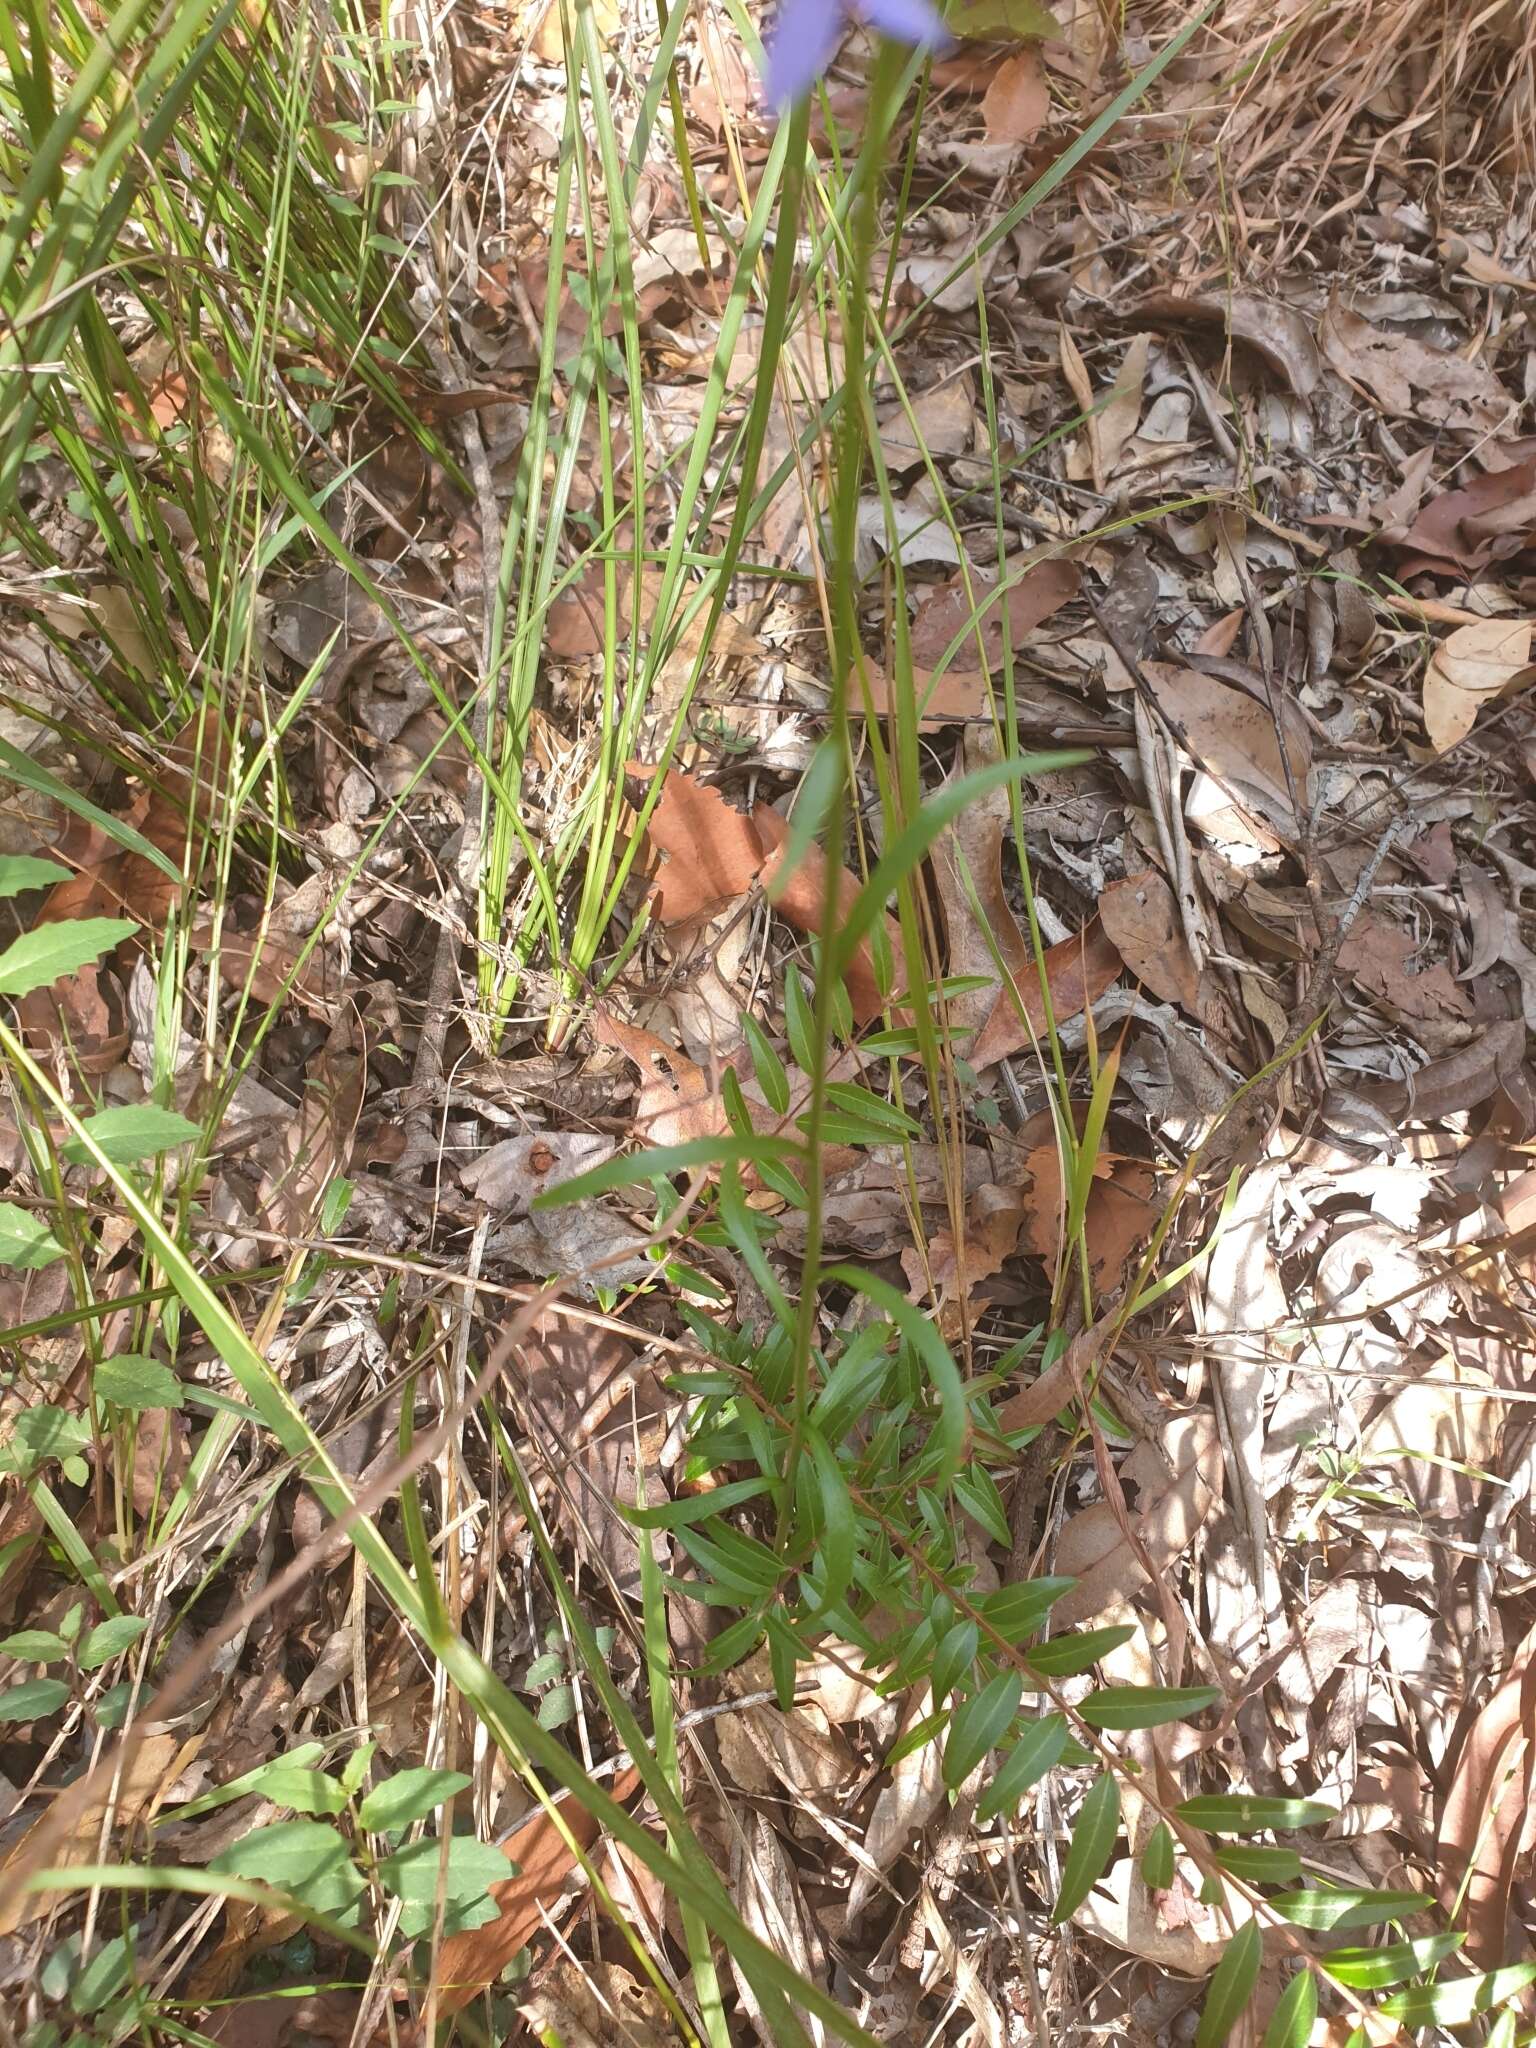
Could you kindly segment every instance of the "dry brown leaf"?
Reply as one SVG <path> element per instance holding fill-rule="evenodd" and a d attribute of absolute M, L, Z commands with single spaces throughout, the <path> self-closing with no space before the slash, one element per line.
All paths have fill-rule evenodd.
<path fill-rule="evenodd" d="M 1017 1248 L 1026 1210 L 1026 1193 L 1022 1187 L 988 1184 L 977 1190 L 967 1205 L 962 1253 L 949 1229 L 938 1230 L 928 1242 L 926 1260 L 915 1246 L 902 1252 L 902 1266 L 915 1300 L 930 1289 L 938 1306 L 971 1296 L 982 1283 L 996 1273 Z"/>
<path fill-rule="evenodd" d="M 1338 375 L 1373 399 L 1380 409 L 1398 417 L 1417 417 L 1440 426 L 1486 434 L 1498 430 L 1515 406 L 1484 364 L 1452 351 L 1436 349 L 1409 335 L 1373 325 L 1335 302 L 1325 315 L 1318 335 L 1325 356 Z"/>
<path fill-rule="evenodd" d="M 1437 1844 L 1441 1899 L 1448 1913 L 1458 1911 L 1464 1896 L 1468 1959 L 1482 1970 L 1516 1959 L 1508 1950 L 1508 1923 L 1512 1890 L 1536 1847 L 1536 1629 L 1517 1644 L 1501 1684 L 1468 1729 L 1459 1749 L 1440 1825 Z"/>
<path fill-rule="evenodd" d="M 518 2013 L 540 2041 L 558 2041 L 562 2048 L 677 2048 L 681 2039 L 658 1992 L 614 1963 L 579 1959 L 560 1953 L 519 2002 Z"/>
<path fill-rule="evenodd" d="M 139 853 L 122 850 L 104 829 L 74 817 L 50 854 L 78 871 L 49 890 L 33 922 L 38 925 L 95 916 L 131 918 L 158 931 L 185 887 Z M 123 814 L 123 820 L 180 869 L 185 858 L 189 814 L 206 823 L 216 814 L 220 773 L 228 737 L 218 713 L 209 708 L 192 719 L 164 749 L 156 783 L 141 790 Z M 44 1047 L 67 1041 L 72 1063 L 85 1073 L 107 1072 L 123 1055 L 129 1035 L 121 1026 L 121 994 L 108 957 L 22 999 L 17 1008 L 30 1039 Z"/>
<path fill-rule="evenodd" d="M 730 1888 L 737 1911 L 750 1930 L 807 1981 L 825 1990 L 828 1959 L 819 1929 L 803 1892 L 798 1871 L 768 1816 L 756 1807 L 749 1809 L 731 1835 Z M 732 1969 L 740 1999 L 764 2048 L 777 2048 L 778 2037 L 760 2006 L 750 1979 L 733 1956 Z M 814 2022 L 804 2008 L 792 2007 L 800 2024 L 813 2039 Z"/>
<path fill-rule="evenodd" d="M 891 1768 L 890 1779 L 876 1795 L 862 1845 L 868 1862 L 881 1872 L 888 1870 L 906 1850 L 914 1833 L 927 1826 L 944 1799 L 942 1736 L 936 1733 L 914 1748 L 907 1749 Z M 848 1919 L 855 1922 L 877 1886 L 863 1861 L 855 1867 L 848 1903 Z M 912 1697 L 903 1719 L 903 1733 L 931 1710 L 932 1700 L 926 1692 Z"/>
<path fill-rule="evenodd" d="M 299 1112 L 276 1137 L 258 1194 L 258 1207 L 270 1227 L 300 1239 L 310 1235 L 331 1180 L 346 1170 L 363 1099 L 366 1076 L 366 1058 L 353 1048 L 352 1013 L 343 1009 L 326 1045 L 314 1057 Z"/>
<path fill-rule="evenodd" d="M 1171 1418 L 1157 1442 L 1140 1440 L 1119 1471 L 1123 1485 L 1134 1484 L 1145 1507 L 1132 1519 L 1136 1534 L 1160 1570 L 1170 1565 L 1186 1551 L 1222 1497 L 1224 1467 L 1215 1419 L 1207 1409 Z M 1149 1580 L 1109 1503 L 1099 1500 L 1071 1517 L 1061 1531 L 1054 1567 L 1079 1581 L 1053 1608 L 1053 1626 L 1070 1626 L 1106 1611 L 1113 1601 L 1131 1599 Z"/>
<path fill-rule="evenodd" d="M 1317 384 L 1321 369 L 1316 343 L 1303 317 L 1295 310 L 1277 302 L 1241 294 L 1182 295 L 1171 291 L 1155 291 L 1136 303 L 1135 318 L 1216 327 L 1250 347 L 1284 376 L 1297 397 L 1308 397 Z"/>
<path fill-rule="evenodd" d="M 1404 1016 L 1422 1020 L 1471 1016 L 1471 1004 L 1465 992 L 1458 987 L 1443 961 L 1415 970 L 1410 964 L 1416 949 L 1411 935 L 1401 927 L 1368 910 L 1358 916 L 1339 950 L 1338 967 L 1373 995 L 1383 999 Z"/>
<path fill-rule="evenodd" d="M 1096 488 L 1102 490 L 1117 470 L 1124 448 L 1134 435 L 1140 422 L 1142 394 L 1151 337 L 1140 333 L 1132 338 L 1107 396 L 1096 401 L 1097 409 L 1087 422 Z"/>
<path fill-rule="evenodd" d="M 1164 879 L 1154 871 L 1148 870 L 1109 885 L 1099 896 L 1099 913 L 1106 933 L 1133 975 L 1161 1001 L 1179 1003 L 1196 1016 L 1200 1014 L 1200 975 L 1180 928 L 1174 898 Z"/>
<path fill-rule="evenodd" d="M 459 1169 L 460 1181 L 473 1195 L 502 1217 L 525 1215 L 536 1198 L 550 1188 L 602 1164 L 617 1151 L 616 1140 L 593 1132 L 545 1130 L 526 1133 L 495 1143 Z"/>
<path fill-rule="evenodd" d="M 1435 753 L 1444 753 L 1472 731 L 1480 707 L 1501 694 L 1531 665 L 1532 622 L 1497 618 L 1459 627 L 1435 648 L 1424 677 L 1423 696 L 1426 734 Z"/>
<path fill-rule="evenodd" d="M 560 660 L 575 661 L 595 656 L 603 650 L 605 630 L 604 566 L 594 561 L 548 606 L 543 643 L 545 650 Z M 761 658 L 768 652 L 762 641 L 739 615 L 727 609 L 716 623 L 710 651 L 719 658 Z M 653 632 L 665 573 L 657 564 L 642 565 L 639 625 L 646 634 Z M 674 662 L 693 660 L 702 646 L 711 608 L 705 603 L 674 642 L 668 658 Z M 621 636 L 627 640 L 634 624 L 633 579 L 627 560 L 616 565 L 617 621 Z M 689 593 L 685 587 L 673 605 L 674 617 L 684 611 Z"/>
<path fill-rule="evenodd" d="M 1002 61 L 993 72 L 982 101 L 982 115 L 989 141 L 997 143 L 1025 144 L 1033 141 L 1049 118 L 1051 101 L 1049 82 L 1038 50 L 1027 45 Z"/>
<path fill-rule="evenodd" d="M 1107 937 L 1098 918 L 1094 916 L 1078 935 L 1045 949 L 1044 962 L 1054 1020 L 1058 1025 L 1080 1014 L 1111 987 L 1123 969 L 1120 956 Z M 1034 1043 L 1046 1027 L 1045 1007 L 1032 955 L 1021 976 L 1014 976 L 1014 989 L 1003 988 L 968 1052 L 969 1061 L 980 1070 Z"/>
<path fill-rule="evenodd" d="M 110 1808 L 113 1825 L 121 1830 L 149 1817 L 203 1747 L 205 1736 L 201 1733 L 185 1739 L 173 1733 L 149 1733 L 137 1742 L 115 1787 Z M 50 1814 L 45 1810 L 11 1846 L 0 1868 L 0 1935 L 10 1935 L 51 1911 L 58 1895 L 46 1891 L 24 1892 L 15 1880 L 16 1874 L 30 1870 L 33 1838 L 50 1828 Z M 51 1867 L 69 1867 L 97 1862 L 103 1826 L 109 1811 L 106 1798 L 92 1796 L 74 1820 L 69 1838 L 50 1847 L 48 1859 Z"/>
<path fill-rule="evenodd" d="M 496 1921 L 446 1937 L 437 1953 L 438 2010 L 444 2014 L 459 2011 L 499 1978 L 504 1968 L 558 1910 L 577 1861 L 566 1835 L 584 1852 L 592 1850 L 601 1833 L 599 1822 L 568 1794 L 556 1802 L 563 1829 L 542 1806 L 499 1845 L 516 1868 L 516 1874 L 490 1888 L 501 1915 Z M 626 1804 L 640 1783 L 640 1773 L 632 1767 L 617 1775 L 610 1789 L 615 1802 Z"/>
<path fill-rule="evenodd" d="M 750 816 L 735 810 L 716 789 L 681 771 L 672 771 L 648 823 L 647 843 L 665 858 L 655 883 L 657 916 L 663 924 L 696 925 L 737 903 L 760 883 L 777 912 L 805 933 L 819 934 L 823 923 L 826 855 L 813 845 L 792 871 L 785 873 L 782 859 L 791 828 L 768 804 L 758 804 Z M 862 942 L 844 973 L 855 1018 L 865 1024 L 884 1008 L 868 941 Z M 861 885 L 845 867 L 838 876 L 838 910 L 845 916 Z M 892 959 L 900 959 L 900 937 L 892 919 L 885 919 Z"/>
<path fill-rule="evenodd" d="M 1015 650 L 1023 646 L 1029 635 L 1079 593 L 1082 572 L 1075 561 L 1058 555 L 1037 561 L 1015 558 L 1006 565 L 1003 578 L 994 584 L 973 571 L 969 582 L 958 572 L 923 596 L 911 625 L 910 644 L 914 663 L 928 671 L 939 667 L 959 634 L 968 633 L 956 653 L 954 667 L 976 668 L 975 630 L 979 629 L 986 666 L 997 671 L 1004 658 L 1005 635 Z"/>
<path fill-rule="evenodd" d="M 729 1124 L 718 1089 L 700 1067 L 655 1035 L 625 1022 L 604 1004 L 593 1014 L 592 1029 L 596 1042 L 618 1048 L 640 1069 L 643 1079 L 633 1118 L 634 1133 L 648 1146 L 668 1146 L 728 1132 Z"/>
<path fill-rule="evenodd" d="M 923 462 L 925 454 L 936 461 L 970 452 L 976 427 L 975 397 L 968 374 L 949 378 L 910 398 L 910 419 L 906 407 L 898 405 L 883 412 L 879 427 L 879 442 L 889 468 L 898 473 L 912 469 Z"/>
<path fill-rule="evenodd" d="M 1389 1082 L 1358 1091 L 1363 1099 L 1382 1114 L 1397 1121 L 1409 1117 L 1429 1123 L 1478 1106 L 1501 1088 L 1511 1092 L 1521 1087 L 1527 1033 L 1523 1020 L 1508 1019 L 1489 1024 L 1467 1045 L 1418 1069 L 1407 1082 Z"/>
<path fill-rule="evenodd" d="M 968 808 L 934 847 L 933 862 L 948 940 L 948 971 L 952 976 L 984 977 L 995 985 L 957 996 L 949 1006 L 954 1028 L 975 1030 L 967 1058 L 980 1069 L 1031 1043 L 1045 1029 L 1045 1011 L 1035 959 L 1008 901 L 1003 872 L 1003 850 L 1010 823 L 1007 791 L 999 788 Z M 1094 918 L 1079 936 L 1046 949 L 1045 968 L 1057 1022 L 1076 1016 L 1118 977 L 1121 959 Z M 962 773 L 986 764 L 995 754 L 996 742 L 989 730 L 968 732 L 955 772 Z M 999 956 L 1017 992 L 996 983 Z M 980 922 L 971 904 L 971 890 L 981 911 Z"/>
<path fill-rule="evenodd" d="M 705 124 L 718 140 L 723 136 L 728 122 L 739 124 L 756 113 L 760 89 L 736 34 L 723 32 L 724 24 L 716 9 L 700 8 L 696 20 L 702 66 L 688 99 L 688 112 Z"/>
<path fill-rule="evenodd" d="M 1156 1214 L 1148 1199 L 1153 1186 L 1152 1169 L 1143 1162 L 1116 1158 L 1106 1153 L 1099 1156 L 1084 1215 L 1084 1231 L 1094 1289 L 1102 1295 L 1122 1282 L 1133 1255 L 1150 1233 Z M 1060 1236 L 1064 1213 L 1059 1151 L 1054 1141 L 1039 1144 L 1028 1154 L 1027 1167 L 1031 1182 L 1026 1222 L 1019 1247 L 1042 1259 L 1053 1274 L 1060 1257 Z"/>
<path fill-rule="evenodd" d="M 1489 565 L 1521 553 L 1536 540 L 1536 457 L 1489 471 L 1462 488 L 1440 493 L 1422 508 L 1398 543 L 1413 554 L 1413 562 L 1401 566 L 1404 575 L 1425 567 L 1443 573 L 1474 575 Z"/>
<path fill-rule="evenodd" d="M 528 9 L 524 27 L 532 26 L 530 51 L 540 62 L 554 66 L 564 66 L 566 59 L 565 42 L 562 24 L 562 10 L 557 0 L 550 0 L 543 8 L 536 5 Z M 593 15 L 599 41 L 605 45 L 611 42 L 622 21 L 622 14 L 616 0 L 596 0 Z"/>
<path fill-rule="evenodd" d="M 999 1429 L 1006 1434 L 1053 1420 L 1066 1407 L 1100 1355 L 1116 1319 L 1112 1313 L 1101 1318 L 1073 1338 L 1065 1353 L 1035 1379 L 997 1405 L 996 1413 Z"/>
<path fill-rule="evenodd" d="M 1195 760 L 1225 792 L 1287 838 L 1296 837 L 1298 803 L 1304 814 L 1310 803 L 1311 750 L 1306 727 L 1298 714 L 1280 698 L 1274 708 L 1234 686 L 1197 670 L 1154 661 L 1141 665 L 1159 707 Z M 1286 735 L 1284 752 L 1277 728 L 1277 717 Z"/>

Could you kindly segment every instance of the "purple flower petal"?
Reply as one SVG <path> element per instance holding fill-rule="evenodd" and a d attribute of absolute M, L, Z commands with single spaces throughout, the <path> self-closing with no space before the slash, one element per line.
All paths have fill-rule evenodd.
<path fill-rule="evenodd" d="M 835 55 L 844 33 L 845 11 L 843 0 L 783 0 L 769 43 L 765 71 L 765 93 L 772 106 L 785 107 L 807 93 Z"/>
<path fill-rule="evenodd" d="M 862 18 L 894 40 L 915 46 L 938 47 L 947 44 L 952 38 L 941 16 L 929 0 L 862 0 L 858 10 Z"/>

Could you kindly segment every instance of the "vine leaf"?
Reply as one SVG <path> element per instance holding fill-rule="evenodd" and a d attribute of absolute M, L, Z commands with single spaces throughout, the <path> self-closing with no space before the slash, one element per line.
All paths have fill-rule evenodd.
<path fill-rule="evenodd" d="M 1121 1805 L 1118 1783 L 1112 1774 L 1104 1774 L 1090 1790 L 1080 1811 L 1062 1874 L 1059 1894 L 1051 1918 L 1056 1925 L 1065 1922 L 1081 1906 L 1107 1865 L 1120 1827 Z"/>

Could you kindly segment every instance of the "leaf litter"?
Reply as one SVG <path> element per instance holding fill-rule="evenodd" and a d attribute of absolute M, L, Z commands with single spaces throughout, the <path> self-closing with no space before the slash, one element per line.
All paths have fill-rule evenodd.
<path fill-rule="evenodd" d="M 891 349 L 875 427 L 896 498 L 860 507 L 864 703 L 889 727 L 905 688 L 888 608 L 904 568 L 926 790 L 996 760 L 1009 685 L 1025 747 L 1085 744 L 1087 771 L 1028 776 L 971 804 L 939 839 L 920 875 L 933 964 L 953 980 L 945 1100 L 909 1044 L 878 1058 L 857 1043 L 909 1023 L 894 903 L 845 970 L 853 1031 L 831 1074 L 917 1122 L 885 1144 L 849 1140 L 824 1156 L 825 1237 L 938 1320 L 973 1378 L 1003 1365 L 1001 1426 L 1034 1434 L 1002 1489 L 1007 1533 L 969 1531 L 978 1590 L 1064 1573 L 1053 1630 L 1123 1618 L 1137 1630 L 1099 1669 L 1127 1684 L 1218 1683 L 1209 1726 L 1139 1733 L 1130 1752 L 1157 1793 L 1318 1795 L 1340 1807 L 1327 1877 L 1464 1904 L 1472 1960 L 1515 1961 L 1530 1942 L 1528 1229 L 1536 493 L 1521 322 L 1533 267 L 1525 216 L 1500 201 L 1525 88 L 1490 19 L 1431 143 L 1409 65 L 1376 59 L 1335 6 L 1296 26 L 1298 55 L 1222 96 L 1248 33 L 1274 24 L 1244 7 L 1001 238 L 989 234 L 1006 184 L 1078 127 L 1163 29 L 1132 24 L 1121 52 L 1095 9 L 956 9 L 967 42 L 935 65 L 936 99 L 912 145 L 924 210 L 892 254 Z M 696 1321 L 762 1327 L 762 1276 L 705 1234 L 652 1243 L 648 1205 L 621 1189 L 551 1211 L 540 1198 L 633 1148 L 793 1130 L 807 1100 L 787 969 L 813 978 L 828 896 L 844 911 L 880 853 L 867 755 L 854 762 L 859 830 L 789 865 L 800 782 L 819 739 L 831 659 L 814 597 L 818 462 L 804 464 L 753 536 L 696 697 L 683 686 L 703 628 L 682 632 L 662 665 L 615 842 L 637 858 L 589 980 L 532 944 L 499 1044 L 455 876 L 481 773 L 370 597 L 337 565 L 273 573 L 260 597 L 261 663 L 290 692 L 325 658 L 275 741 L 290 772 L 271 890 L 243 839 L 231 896 L 186 862 L 227 827 L 217 808 L 232 734 L 164 739 L 132 774 L 8 711 L 32 768 L 0 805 L 0 857 L 61 861 L 72 872 L 23 900 L 30 926 L 125 918 L 143 933 L 22 998 L 21 1021 L 79 1114 L 148 1098 L 211 1117 L 202 1054 L 245 1069 L 217 1129 L 195 1244 L 354 1477 L 451 1409 L 453 1373 L 557 1277 L 565 1295 L 520 1337 L 516 1390 L 498 1424 L 614 1682 L 639 1711 L 653 1677 L 636 1646 L 642 1576 L 688 1568 L 676 1530 L 638 1531 L 623 1515 L 643 1501 L 685 1512 L 732 1473 L 698 1474 L 685 1457 L 676 1354 L 698 1363 Z M 1151 1805 L 1127 1795 L 1102 1879 L 1055 1925 L 1049 1912 L 1082 1782 L 1057 1779 L 1015 1822 L 977 1821 L 947 1784 L 923 1688 L 826 1643 L 830 1666 L 791 1701 L 762 1657 L 718 1679 L 674 1594 L 681 1790 L 748 1925 L 884 2037 L 1026 2039 L 1040 2005 L 1117 2038 L 1177 2038 L 1227 1933 L 1183 1863 L 1165 1888 L 1137 1867 Z M 454 1824 L 517 1866 L 436 1950 L 437 2014 L 501 1986 L 524 2022 L 574 2040 L 673 2039 L 659 1986 L 641 1983 L 562 1832 L 519 1796 L 327 1552 L 290 1602 L 249 1625 L 209 1678 L 207 1734 L 146 1734 L 110 1805 L 88 1804 L 49 1853 L 79 1862 L 172 1829 L 194 1866 L 221 1853 L 229 1809 L 194 1804 L 304 1738 L 333 1768 L 364 1728 L 408 1766 L 472 1751 L 478 1777 Z M 66 1618 L 60 1523 L 91 1551 L 149 1527 L 232 1395 L 215 1358 L 171 1321 L 111 1302 L 131 1293 L 135 1252 L 90 1165 L 64 1160 L 103 1314 L 100 1356 L 134 1344 L 192 1403 L 134 1419 L 122 1515 L 86 1416 L 96 1350 L 75 1323 L 8 1338 L 1 1451 L 8 1625 L 48 1631 Z M 715 8 L 684 30 L 681 110 L 709 188 L 709 261 L 663 123 L 637 192 L 639 400 L 657 436 L 698 418 L 727 254 L 712 226 L 770 137 L 735 30 Z M 434 1542 L 498 1668 L 624 1804 L 638 1786 L 537 1564 L 528 1507 L 467 1427 L 434 1475 Z M 518 419 L 489 485 L 504 510 L 535 392 L 535 335 L 549 295 L 550 141 L 567 91 L 563 43 L 546 12 L 505 145 L 527 168 L 445 304 L 460 390 L 419 389 L 420 418 Z M 603 691 L 670 630 L 654 565 L 671 540 L 653 506 L 637 603 L 628 532 L 617 541 L 619 646 L 610 656 L 601 565 L 591 558 L 547 609 L 519 820 L 547 853 L 571 838 L 582 779 L 609 745 Z M 349 532 L 394 525 L 390 601 L 467 712 L 484 600 L 470 501 L 440 455 L 336 477 Z M 1152 1278 L 1189 1269 L 1098 1353 L 1079 1335 L 1069 1367 L 1018 1364 L 1017 1341 L 1060 1304 L 1069 1197 L 1047 1106 L 1048 1007 L 1080 1109 L 1114 1046 L 1116 1088 L 1082 1203 L 1083 1272 L 1095 1314 L 1124 1300 L 1166 1206 L 1179 1197 Z M 314 1495 L 257 1456 L 189 1524 L 216 1589 L 239 1603 L 303 1540 Z M 217 2039 L 256 2040 L 264 1954 L 300 1971 L 290 1919 L 242 1918 L 230 1901 L 189 1983 Z M 70 1276 L 30 1224 L 51 1201 L 14 1099 L 5 1153 L 6 1317 L 53 1320 Z M 116 568 L 89 563 L 92 623 L 17 639 L 18 703 L 65 672 L 60 647 L 90 650 L 141 693 L 156 669 Z M 508 77 L 507 24 L 469 24 L 444 106 L 463 177 L 487 182 L 483 96 Z M 52 1722 L 12 1718 L 9 1865 L 73 1769 Z M 207 473 L 227 473 L 202 402 L 172 359 L 142 363 L 150 453 L 190 421 Z M 767 1175 L 740 1177 L 774 1282 L 795 1292 L 805 1227 Z M 705 1995 L 677 1914 L 629 1875 L 640 1938 L 686 2006 Z M 841 339 L 795 336 L 796 405 L 775 415 L 769 461 L 842 373 Z M 149 940 L 177 920 L 190 954 L 185 1042 L 167 1059 Z M 384 2023 L 360 1978 L 304 2001 L 320 2038 Z M 590 547 L 602 461 L 589 429 L 561 571 Z M 588 332 L 585 277 L 556 306 L 562 406 Z M 774 2038 L 746 1971 L 720 1970 L 732 2040 Z M 1444 147 L 1453 236 L 1417 198 L 1416 152 Z M 750 325 L 732 355 L 726 423 L 738 427 L 761 355 Z M 561 1814 L 583 1852 L 619 1854 L 576 1805 Z M 48 775 L 97 790 L 94 815 L 59 807 Z M 834 119 L 852 114 L 851 44 L 830 78 Z M 47 1910 L 26 1894 L 5 1916 L 13 1942 Z M 434 1134 L 416 1153 L 396 1141 L 424 1111 Z"/>

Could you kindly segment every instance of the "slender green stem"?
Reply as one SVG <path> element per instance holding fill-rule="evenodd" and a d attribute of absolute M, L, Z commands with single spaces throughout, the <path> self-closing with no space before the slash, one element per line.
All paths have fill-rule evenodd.
<path fill-rule="evenodd" d="M 849 683 L 859 651 L 856 552 L 859 500 L 869 439 L 871 402 L 866 336 L 881 183 L 888 140 L 902 96 L 907 52 L 882 36 L 878 46 L 867 123 L 854 174 L 857 184 L 850 255 L 842 297 L 846 378 L 836 455 L 829 577 L 832 602 L 832 653 L 829 742 L 836 765 L 826 810 L 820 965 L 815 986 L 813 1062 L 803 1123 L 808 1159 L 805 1251 L 793 1343 L 791 1426 L 778 1509 L 777 1547 L 783 1550 L 793 1525 L 796 1482 L 805 1439 L 825 1224 L 824 1149 L 828 1050 L 833 1034 L 837 988 L 834 940 L 841 919 L 842 843 L 847 814 L 847 768 L 849 757 Z"/>

